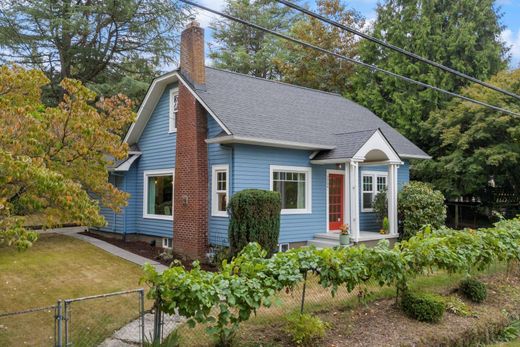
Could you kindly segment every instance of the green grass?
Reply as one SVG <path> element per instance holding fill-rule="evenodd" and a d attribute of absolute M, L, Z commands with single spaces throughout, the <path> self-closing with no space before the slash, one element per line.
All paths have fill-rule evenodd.
<path fill-rule="evenodd" d="M 19 252 L 11 248 L 0 247 L 0 313 L 52 305 L 59 299 L 66 299 L 138 288 L 142 271 L 139 266 L 105 252 L 83 241 L 66 236 L 54 234 L 43 234 L 33 247 L 24 252 Z M 111 334 L 113 330 L 118 328 L 138 315 L 138 301 L 137 294 L 75 303 L 71 304 L 71 333 L 76 345 L 94 345 Z M 54 328 L 53 312 L 47 311 L 0 319 L 0 345 L 26 345 L 35 346 L 52 345 Z"/>

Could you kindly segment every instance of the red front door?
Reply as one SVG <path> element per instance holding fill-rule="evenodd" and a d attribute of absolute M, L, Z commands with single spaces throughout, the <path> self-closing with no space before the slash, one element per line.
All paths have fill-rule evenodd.
<path fill-rule="evenodd" d="M 343 185 L 344 180 L 344 176 L 340 174 L 329 174 L 329 193 L 328 202 L 329 230 L 338 230 L 343 223 L 343 217 L 344 189 Z"/>

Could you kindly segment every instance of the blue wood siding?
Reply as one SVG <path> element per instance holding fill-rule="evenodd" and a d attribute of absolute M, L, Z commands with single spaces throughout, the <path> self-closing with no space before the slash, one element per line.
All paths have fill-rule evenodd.
<path fill-rule="evenodd" d="M 317 233 L 326 231 L 326 170 L 334 166 L 311 165 L 309 161 L 310 151 L 285 149 L 257 146 L 241 145 L 234 146 L 232 191 L 237 192 L 244 189 L 270 189 L 270 165 L 312 167 L 312 213 L 288 215 L 281 215 L 280 243 L 306 241 L 310 239 Z"/>
<path fill-rule="evenodd" d="M 228 232 L 229 218 L 220 216 L 212 216 L 212 165 L 218 165 L 225 164 L 229 165 L 228 177 L 229 193 L 230 197 L 233 193 L 232 186 L 233 175 L 232 174 L 232 162 L 233 146 L 225 146 L 218 144 L 209 144 L 208 147 L 208 184 L 209 190 L 208 197 L 209 205 L 208 212 L 209 210 L 208 225 L 209 243 L 217 245 L 228 245 Z M 211 138 L 216 136 L 222 132 L 222 129 L 209 113 L 207 119 L 208 132 L 207 137 Z"/>
<path fill-rule="evenodd" d="M 362 207 L 362 203 L 361 199 L 362 195 L 362 173 L 368 171 L 388 172 L 387 166 L 360 166 L 359 180 L 358 185 L 360 193 L 359 197 L 360 219 L 360 231 L 371 231 L 376 232 L 380 230 L 381 226 L 377 219 L 376 213 L 372 212 L 361 212 Z M 405 162 L 403 165 L 399 166 L 398 171 L 398 175 L 397 179 L 398 183 L 398 189 L 401 190 L 404 185 L 409 182 L 409 163 Z"/>
<path fill-rule="evenodd" d="M 137 164 L 135 191 L 136 201 L 135 228 L 138 233 L 152 236 L 169 237 L 173 237 L 173 221 L 143 218 L 144 172 L 149 170 L 170 169 L 175 168 L 176 133 L 169 133 L 169 101 L 170 89 L 176 87 L 176 85 L 169 85 L 165 90 L 158 102 L 139 140 L 138 145 L 142 153 Z"/>
<path fill-rule="evenodd" d="M 101 230 L 121 233 L 135 233 L 163 237 L 173 237 L 173 221 L 144 218 L 143 213 L 144 172 L 150 170 L 173 169 L 175 165 L 176 133 L 169 133 L 169 91 L 177 85 L 169 85 L 165 90 L 157 104 L 142 134 L 138 144 L 142 153 L 139 159 L 135 161 L 128 172 L 122 173 L 123 177 L 120 189 L 130 193 L 128 205 L 121 214 L 115 215 L 112 210 L 102 207 L 101 211 L 109 224 Z M 111 182 L 115 182 L 114 175 L 110 175 Z"/>

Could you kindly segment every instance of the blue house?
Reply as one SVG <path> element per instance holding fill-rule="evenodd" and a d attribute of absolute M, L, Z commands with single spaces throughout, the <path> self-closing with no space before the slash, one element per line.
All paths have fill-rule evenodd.
<path fill-rule="evenodd" d="M 130 147 L 129 157 L 112 165 L 110 181 L 120 189 L 131 193 L 128 205 L 120 215 L 103 208 L 108 225 L 102 231 L 124 234 L 128 237 L 160 239 L 162 245 L 192 258 L 203 257 L 209 245 L 226 245 L 229 220 L 225 207 L 230 196 L 239 191 L 252 188 L 280 191 L 282 201 L 280 247 L 284 249 L 310 243 L 324 247 L 337 244 L 337 231 L 342 224 L 349 224 L 354 242 L 397 237 L 397 192 L 409 179 L 409 159 L 429 159 L 428 155 L 367 109 L 339 95 L 216 69 L 204 66 L 204 32 L 194 21 L 182 32 L 180 68 L 154 80 L 125 139 Z M 373 210 L 373 199 L 381 189 L 388 189 L 388 203 L 389 235 L 378 234 L 380 227 Z"/>

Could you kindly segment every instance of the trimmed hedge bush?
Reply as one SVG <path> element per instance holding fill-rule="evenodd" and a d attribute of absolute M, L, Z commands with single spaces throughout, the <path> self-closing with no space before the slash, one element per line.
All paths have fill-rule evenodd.
<path fill-rule="evenodd" d="M 279 192 L 251 189 L 247 189 L 234 194 L 229 203 L 228 210 L 231 219 L 229 225 L 228 231 L 230 250 L 230 254 L 233 256 L 237 254 L 247 245 L 251 242 L 256 242 L 261 245 L 263 249 L 267 250 L 270 257 L 277 247 L 280 228 L 281 199 Z"/>
<path fill-rule="evenodd" d="M 473 278 L 469 278 L 462 281 L 459 288 L 461 292 L 465 297 L 474 302 L 478 303 L 482 303 L 487 297 L 487 290 L 485 284 Z"/>
<path fill-rule="evenodd" d="M 442 299 L 430 294 L 406 292 L 401 299 L 401 307 L 406 314 L 410 317 L 420 321 L 434 323 L 439 322 L 443 317 L 445 310 L 445 305 Z"/>
<path fill-rule="evenodd" d="M 406 240 L 415 235 L 424 225 L 431 225 L 434 229 L 440 227 L 444 224 L 446 217 L 446 213 L 445 198 L 441 192 L 433 189 L 431 185 L 423 182 L 411 181 L 399 192 L 398 199 L 398 207 L 399 217 L 402 222 L 403 229 L 401 234 L 401 238 Z"/>

